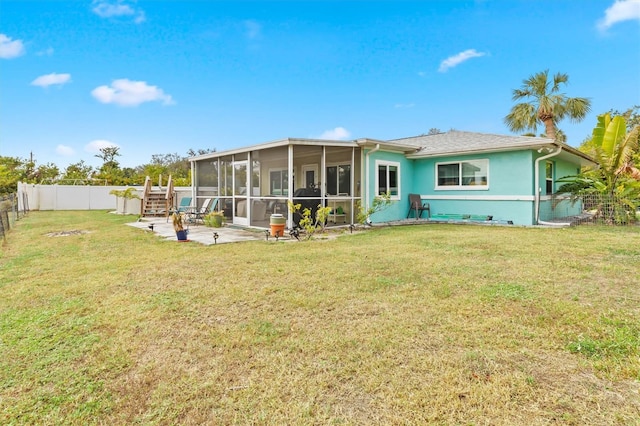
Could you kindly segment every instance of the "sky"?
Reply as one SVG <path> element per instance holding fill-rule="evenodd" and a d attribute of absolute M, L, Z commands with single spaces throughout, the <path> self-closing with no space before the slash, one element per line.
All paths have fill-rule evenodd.
<path fill-rule="evenodd" d="M 292 137 L 349 140 L 361 138 L 394 139 L 428 133 L 431 128 L 511 135 L 503 120 L 513 105 L 512 93 L 529 76 L 545 70 L 569 74 L 569 84 L 562 88 L 568 97 L 589 97 L 593 109 L 582 123 L 559 122 L 571 146 L 577 146 L 590 135 L 599 113 L 640 105 L 640 0 L 615 0 L 323 1 L 258 1 L 82 0 L 64 1 L 0 0 L 0 155 L 35 160 L 38 165 L 52 163 L 63 169 L 80 161 L 96 167 L 103 162 L 95 156 L 103 146 L 118 146 L 122 168 L 150 163 L 152 154 L 186 154 L 189 149 L 213 149 L 220 151 Z"/>

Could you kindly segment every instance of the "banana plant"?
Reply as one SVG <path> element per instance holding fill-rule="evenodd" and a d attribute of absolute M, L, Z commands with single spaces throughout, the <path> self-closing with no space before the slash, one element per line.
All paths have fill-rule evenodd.
<path fill-rule="evenodd" d="M 602 177 L 607 181 L 607 186 L 611 191 L 617 186 L 616 183 L 619 179 L 628 176 L 636 179 L 640 179 L 640 171 L 636 166 L 633 161 L 638 149 L 638 139 L 640 127 L 636 126 L 627 134 L 625 119 L 621 116 L 616 116 L 612 118 L 609 113 L 598 116 L 598 125 L 594 129 L 591 141 L 591 145 L 594 150 L 594 156 L 600 167 Z"/>
<path fill-rule="evenodd" d="M 611 117 L 609 113 L 598 116 L 597 124 L 593 131 L 591 139 L 583 145 L 582 149 L 588 152 L 598 162 L 598 168 L 584 171 L 580 175 L 562 179 L 567 183 L 559 188 L 559 192 L 569 192 L 577 197 L 588 194 L 598 194 L 613 203 L 614 208 L 604 209 L 601 203 L 598 204 L 596 215 L 608 222 L 623 223 L 635 220 L 636 211 L 640 205 L 640 170 L 636 162 L 639 148 L 640 126 L 636 126 L 627 132 L 625 119 L 621 116 Z"/>

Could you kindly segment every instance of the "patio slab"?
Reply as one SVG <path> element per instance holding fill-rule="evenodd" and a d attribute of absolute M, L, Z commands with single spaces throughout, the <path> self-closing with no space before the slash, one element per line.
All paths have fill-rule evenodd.
<path fill-rule="evenodd" d="M 189 225 L 187 229 L 189 230 L 187 238 L 191 242 L 197 242 L 206 245 L 220 244 L 247 241 L 266 240 L 265 230 L 253 228 L 238 228 L 226 225 L 220 228 L 214 228 L 201 225 Z M 143 218 L 139 221 L 126 224 L 146 231 L 151 231 L 168 240 L 178 241 L 171 221 L 161 217 L 156 218 Z M 288 236 L 279 238 L 280 241 L 290 241 L 293 239 Z M 276 241 L 274 237 L 270 237 L 268 241 Z M 214 232 L 218 235 L 217 240 L 214 240 Z"/>

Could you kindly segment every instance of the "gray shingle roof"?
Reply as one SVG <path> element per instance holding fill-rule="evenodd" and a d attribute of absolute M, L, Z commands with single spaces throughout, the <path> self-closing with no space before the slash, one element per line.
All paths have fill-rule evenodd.
<path fill-rule="evenodd" d="M 410 157 L 415 157 L 469 153 L 487 151 L 495 151 L 532 147 L 555 144 L 553 140 L 548 138 L 536 137 L 501 135 L 488 134 L 460 131 L 449 131 L 449 132 L 431 135 L 423 135 L 414 137 L 391 140 L 387 142 L 391 144 L 397 143 L 404 145 L 413 145 L 420 149 Z"/>

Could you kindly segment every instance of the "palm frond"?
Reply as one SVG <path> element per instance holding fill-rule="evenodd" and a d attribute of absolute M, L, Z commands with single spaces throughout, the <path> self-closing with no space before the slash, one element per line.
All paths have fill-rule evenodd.
<path fill-rule="evenodd" d="M 548 87 L 548 70 L 537 73 L 527 79 L 523 83 L 522 90 L 527 90 L 531 92 L 533 96 L 538 97 L 543 96 L 547 93 Z"/>
<path fill-rule="evenodd" d="M 516 101 L 525 98 L 531 97 L 532 95 L 531 91 L 524 88 L 522 89 L 514 89 L 513 91 L 512 100 Z"/>
<path fill-rule="evenodd" d="M 539 98 L 538 105 L 538 116 L 539 118 L 544 115 L 554 117 L 555 115 L 555 111 L 557 103 L 554 96 L 545 95 Z"/>
<path fill-rule="evenodd" d="M 532 129 L 535 133 L 537 129 L 537 123 L 535 110 L 535 106 L 529 103 L 519 103 L 512 107 L 511 111 L 504 119 L 505 123 L 511 131 L 516 132 L 528 129 Z"/>
<path fill-rule="evenodd" d="M 574 122 L 578 122 L 585 118 L 587 114 L 591 111 L 591 103 L 589 99 L 580 97 L 575 97 L 573 98 L 566 98 L 564 103 L 565 105 L 565 114 Z"/>
<path fill-rule="evenodd" d="M 558 92 L 560 87 L 560 84 L 564 84 L 568 83 L 569 76 L 565 73 L 559 73 L 559 72 L 554 75 L 553 80 L 553 85 L 551 91 L 553 93 Z"/>

